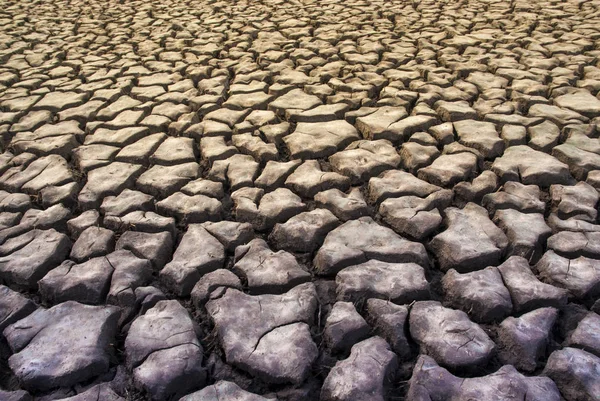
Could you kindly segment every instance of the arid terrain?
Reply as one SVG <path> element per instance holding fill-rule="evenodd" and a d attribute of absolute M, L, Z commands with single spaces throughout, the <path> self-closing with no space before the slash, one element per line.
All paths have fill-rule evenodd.
<path fill-rule="evenodd" d="M 208 0 L 1 0 L 0 5 L 0 401 L 269 401 L 600 401 L 600 223 L 598 219 L 600 180 L 600 0 L 463 1 L 305 0 L 212 1 Z"/>

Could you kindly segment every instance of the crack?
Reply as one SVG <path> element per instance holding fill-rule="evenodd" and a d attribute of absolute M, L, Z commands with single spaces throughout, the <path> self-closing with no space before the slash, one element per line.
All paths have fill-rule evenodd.
<path fill-rule="evenodd" d="M 36 333 L 32 335 L 30 339 L 18 349 L 14 349 L 13 352 L 16 353 L 20 352 L 29 346 L 30 343 L 41 333 L 50 325 L 46 325 L 42 327 L 36 332 Z M 27 330 L 32 328 L 35 326 L 31 326 L 17 327 L 13 326 L 15 330 Z"/>
<path fill-rule="evenodd" d="M 108 257 L 109 256 L 104 256 L 104 257 L 107 262 L 111 267 L 113 270 L 113 272 L 117 270 L 116 269 Z"/>
<path fill-rule="evenodd" d="M 134 365 L 130 365 L 130 369 L 134 369 L 140 366 L 145 363 L 146 360 L 153 354 L 160 351 L 167 350 L 186 345 L 192 345 L 196 347 L 201 351 L 202 351 L 202 349 L 201 345 L 191 342 L 185 342 L 175 345 L 162 347 L 155 349 L 149 353 L 137 363 Z"/>
<path fill-rule="evenodd" d="M 106 292 L 107 294 L 110 290 L 111 285 L 112 287 L 112 278 L 114 274 L 117 269 L 115 267 L 111 262 L 108 257 L 109 256 L 104 256 L 105 259 L 112 269 L 112 271 L 109 278 L 108 277 L 107 284 L 108 288 L 107 288 Z"/>
<path fill-rule="evenodd" d="M 372 356 L 371 355 L 367 355 L 370 359 L 374 360 L 378 365 L 378 366 L 383 367 L 383 363 L 382 363 L 378 360 Z"/>
<path fill-rule="evenodd" d="M 264 264 L 268 259 L 268 257 L 259 256 L 258 259 L 259 264 L 254 268 L 257 269 L 258 269 L 264 266 Z"/>
<path fill-rule="evenodd" d="M 248 357 L 251 357 L 258 347 L 265 336 L 278 329 L 289 325 L 300 323 L 305 323 L 306 325 L 306 322 L 300 320 L 296 320 L 296 321 L 287 322 L 273 327 L 267 331 L 262 334 L 257 341 Z"/>
<path fill-rule="evenodd" d="M 174 333 L 169 336 L 166 339 L 165 337 L 165 341 L 170 339 L 171 338 L 177 335 L 183 334 L 189 332 L 193 332 L 193 329 L 188 329 L 180 332 Z"/>
<path fill-rule="evenodd" d="M 2 257 L 6 257 L 11 255 L 16 252 L 24 248 L 31 243 L 36 240 L 36 236 L 32 235 L 31 239 L 28 238 L 28 241 L 22 244 L 21 244 L 5 254 L 0 254 Z M 19 226 L 20 224 L 21 223 L 18 224 L 7 228 L 1 231 L 9 230 Z M 6 238 L 4 242 L 13 237 L 8 237 L 10 238 Z M 2 242 L 1 240 L 0 243 Z"/>
<path fill-rule="evenodd" d="M 517 166 L 517 173 L 519 180 L 519 182 L 523 183 L 521 170 L 520 166 Z"/>
<path fill-rule="evenodd" d="M 415 209 L 410 210 L 414 213 L 413 214 L 410 218 L 409 216 L 409 220 L 411 220 L 417 216 L 417 214 L 421 211 L 414 212 Z M 409 209 L 411 208 L 406 208 Z"/>
<path fill-rule="evenodd" d="M 166 341 L 170 339 L 175 336 L 189 332 L 193 332 L 193 329 L 189 329 L 174 333 L 163 339 L 160 340 L 162 341 Z M 157 338 L 153 336 L 140 335 L 139 338 L 144 339 L 153 340 L 157 340 Z"/>
<path fill-rule="evenodd" d="M 457 350 L 459 350 L 464 347 L 468 345 L 470 343 L 475 341 L 475 337 L 477 336 L 472 336 L 474 337 L 469 338 L 469 340 L 463 344 L 458 347 Z"/>
<path fill-rule="evenodd" d="M 133 290 L 134 289 L 130 286 L 128 286 L 120 290 L 114 294 L 111 295 L 115 297 L 118 298 L 119 294 L 120 294 L 125 291 L 129 289 Z"/>

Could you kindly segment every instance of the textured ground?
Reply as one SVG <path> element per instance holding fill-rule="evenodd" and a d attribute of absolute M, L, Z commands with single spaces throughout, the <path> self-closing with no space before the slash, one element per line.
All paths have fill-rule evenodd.
<path fill-rule="evenodd" d="M 5 0 L 0 3 L 0 365 L 0 400 L 229 400 L 418 401 L 471 400 L 576 401 L 600 399 L 600 225 L 597 218 L 600 183 L 600 1 L 416 1 L 271 0 L 249 1 L 89 1 Z"/>

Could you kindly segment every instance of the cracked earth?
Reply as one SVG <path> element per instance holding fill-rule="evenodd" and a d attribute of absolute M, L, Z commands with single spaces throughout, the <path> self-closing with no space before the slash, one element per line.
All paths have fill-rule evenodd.
<path fill-rule="evenodd" d="M 216 1 L 206 0 L 89 1 L 3 0 L 0 12 L 0 400 L 302 401 L 455 401 L 459 400 L 600 401 L 600 223 L 597 219 L 600 183 L 600 0 L 463 1 L 303 0 Z"/>

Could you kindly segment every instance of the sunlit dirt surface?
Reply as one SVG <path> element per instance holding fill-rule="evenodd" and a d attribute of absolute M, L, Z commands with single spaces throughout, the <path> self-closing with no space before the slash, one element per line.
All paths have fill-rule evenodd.
<path fill-rule="evenodd" d="M 72 400 L 292 401 L 599 400 L 600 385 L 600 225 L 597 220 L 600 179 L 600 1 L 98 1 L 3 1 L 0 9 L 0 400 Z"/>

